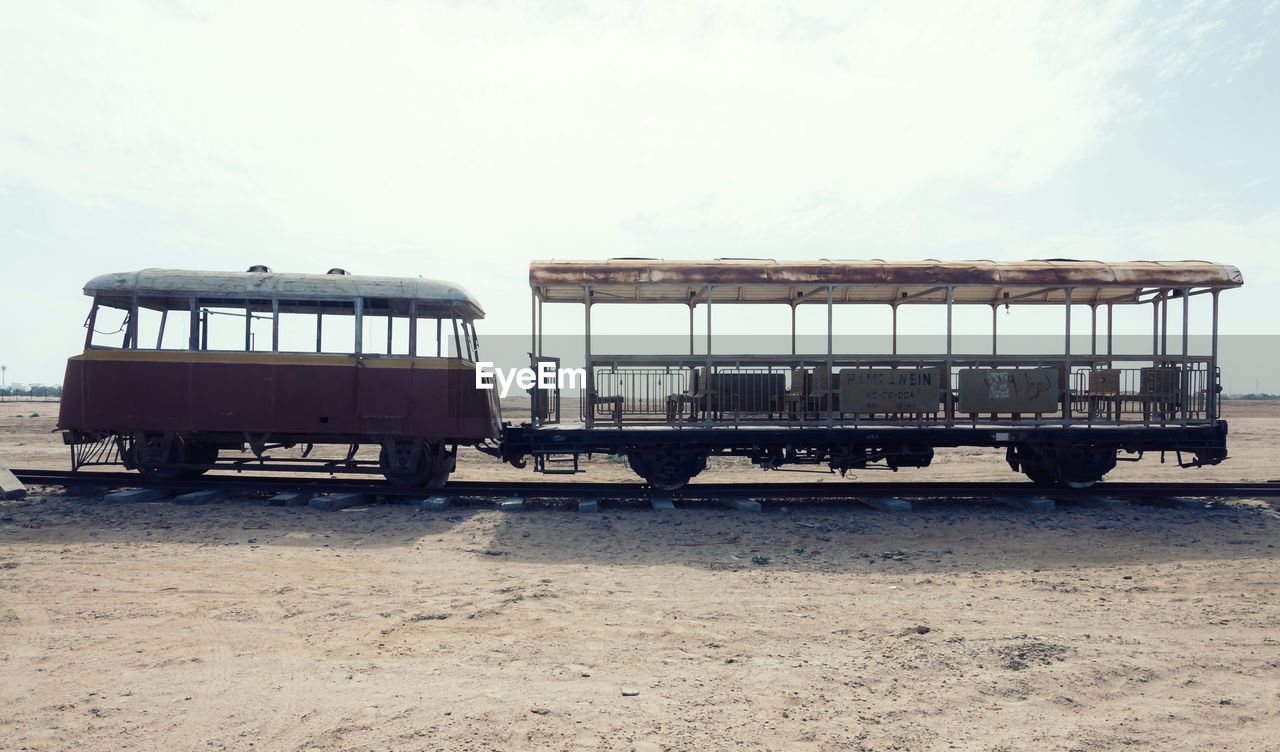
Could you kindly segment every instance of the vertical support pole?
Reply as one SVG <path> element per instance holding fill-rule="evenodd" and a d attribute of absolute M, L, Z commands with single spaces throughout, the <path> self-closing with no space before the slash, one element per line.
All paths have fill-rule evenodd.
<path fill-rule="evenodd" d="M 417 344 L 418 340 L 418 328 L 417 305 L 416 300 L 411 300 L 409 304 L 409 332 L 408 353 L 410 358 L 416 358 L 418 354 Z"/>
<path fill-rule="evenodd" d="M 1169 298 L 1168 294 L 1162 294 L 1161 299 L 1161 323 L 1160 342 L 1161 355 L 1168 356 L 1168 308 Z"/>
<path fill-rule="evenodd" d="M 541 312 L 536 288 L 531 287 L 531 328 L 530 333 L 531 337 L 530 348 L 531 365 L 536 367 L 539 353 L 539 340 L 541 325 L 539 318 Z M 530 423 L 535 426 L 539 425 L 542 411 L 539 401 L 545 398 L 541 389 L 537 388 L 530 391 Z"/>
<path fill-rule="evenodd" d="M 200 318 L 201 320 L 201 337 L 200 350 L 208 350 L 208 345 L 209 335 L 208 326 L 209 312 L 205 309 L 201 314 Z"/>
<path fill-rule="evenodd" d="M 991 343 L 992 355 L 998 355 L 998 303 L 994 303 L 992 306 L 992 341 Z"/>
<path fill-rule="evenodd" d="M 706 357 L 704 374 L 706 379 L 705 384 L 700 385 L 706 404 L 704 416 L 709 420 L 712 414 L 712 406 L 719 403 L 713 401 L 712 391 L 713 379 L 712 373 L 713 369 L 712 360 L 712 308 L 713 284 L 706 284 L 707 307 L 706 318 Z"/>
<path fill-rule="evenodd" d="M 792 357 L 797 354 L 796 329 L 796 305 L 793 301 L 790 306 L 791 330 L 791 336 L 790 340 Z"/>
<path fill-rule="evenodd" d="M 946 355 L 951 356 L 953 347 L 953 306 L 954 288 L 949 285 L 946 289 Z"/>
<path fill-rule="evenodd" d="M 137 349 L 138 345 L 138 333 L 139 329 L 138 324 L 139 306 L 137 293 L 132 296 L 131 302 L 128 323 L 126 330 L 126 348 L 131 349 Z"/>
<path fill-rule="evenodd" d="M 317 313 L 316 320 L 316 353 L 322 353 L 322 331 L 323 313 Z"/>
<path fill-rule="evenodd" d="M 1091 356 L 1097 356 L 1098 352 L 1098 344 L 1097 337 L 1098 333 L 1097 306 L 1096 302 L 1090 304 L 1091 320 Z"/>
<path fill-rule="evenodd" d="M 540 358 L 544 352 L 543 346 L 544 340 L 543 305 L 544 302 L 540 293 L 538 297 L 537 314 L 537 343 L 536 352 Z"/>
<path fill-rule="evenodd" d="M 1072 288 L 1068 287 L 1064 288 L 1065 314 L 1065 345 L 1064 352 L 1067 357 L 1068 368 L 1070 364 L 1070 357 L 1072 353 L 1071 335 L 1072 333 Z"/>
<path fill-rule="evenodd" d="M 1072 287 L 1064 287 L 1065 328 L 1065 365 L 1061 372 L 1063 382 L 1060 386 L 1060 390 L 1062 402 L 1062 416 L 1064 425 L 1071 425 L 1071 405 L 1072 345 L 1071 341 L 1072 327 Z"/>
<path fill-rule="evenodd" d="M 272 353 L 279 353 L 279 319 L 280 317 L 279 302 L 278 298 L 273 298 L 272 303 Z"/>
<path fill-rule="evenodd" d="M 692 355 L 695 353 L 695 311 L 696 303 L 691 299 L 688 306 L 689 308 L 689 354 Z"/>
<path fill-rule="evenodd" d="M 252 320 L 252 314 L 251 305 L 246 302 L 245 311 L 244 351 L 248 352 L 252 351 L 252 332 L 251 328 Z"/>
<path fill-rule="evenodd" d="M 1152 351 L 1153 359 L 1159 355 L 1159 305 L 1160 295 L 1158 294 L 1152 299 L 1153 307 L 1153 312 Z"/>
<path fill-rule="evenodd" d="M 1114 304 L 1107 303 L 1107 318 L 1106 353 L 1108 357 L 1108 367 L 1111 367 L 1110 356 L 1113 356 L 1113 344 L 1114 330 L 1113 326 L 1114 320 Z"/>
<path fill-rule="evenodd" d="M 161 311 L 161 318 L 157 335 L 155 347 L 156 350 L 160 350 L 162 347 L 164 331 L 167 323 L 167 318 L 168 310 L 167 308 Z"/>
<path fill-rule="evenodd" d="M 1180 293 L 1182 298 L 1182 330 L 1181 353 L 1185 364 L 1189 351 L 1189 288 L 1183 288 Z"/>
<path fill-rule="evenodd" d="M 392 312 L 389 307 L 387 318 L 387 328 L 386 349 L 386 353 L 388 356 L 392 355 L 393 347 L 393 327 L 394 317 Z"/>
<path fill-rule="evenodd" d="M 827 423 L 831 424 L 833 420 L 834 397 L 836 390 L 836 378 L 834 370 L 833 333 L 833 315 L 834 289 L 833 285 L 827 285 L 827 350 L 826 369 L 827 373 L 826 384 L 827 392 L 824 396 L 827 406 Z"/>
<path fill-rule="evenodd" d="M 362 352 L 363 342 L 363 298 L 357 297 L 354 301 L 355 337 L 355 353 L 358 357 Z M 455 335 L 456 333 L 456 323 L 455 325 Z"/>
<path fill-rule="evenodd" d="M 188 338 L 188 349 L 194 351 L 199 349 L 199 310 L 197 300 L 194 296 L 189 299 L 189 310 L 190 316 Z M 95 313 L 96 311 L 96 302 L 95 304 Z"/>
<path fill-rule="evenodd" d="M 591 361 L 591 286 L 588 284 L 583 286 L 584 318 L 584 363 L 586 374 L 586 391 L 584 424 L 589 429 L 593 424 L 594 402 L 594 373 Z"/>
<path fill-rule="evenodd" d="M 1218 403 L 1220 388 L 1218 381 L 1218 331 L 1219 309 L 1218 302 L 1219 290 L 1215 289 L 1211 292 L 1212 304 L 1211 329 L 1211 351 L 1208 384 L 1208 391 L 1207 414 L 1210 421 L 1216 420 L 1218 412 Z"/>
<path fill-rule="evenodd" d="M 891 305 L 891 354 L 896 355 L 898 352 L 898 305 L 896 302 Z"/>
<path fill-rule="evenodd" d="M 952 427 L 954 420 L 954 405 L 952 385 L 952 378 L 953 318 L 954 286 L 947 286 L 946 291 L 946 352 L 944 384 L 945 388 L 945 420 L 947 427 Z"/>
<path fill-rule="evenodd" d="M 1180 372 L 1181 416 L 1182 425 L 1186 426 L 1194 407 L 1192 403 L 1192 385 L 1190 367 L 1190 362 L 1188 358 L 1189 330 L 1189 288 L 1181 288 L 1180 293 L 1182 300 L 1182 330 L 1180 354 L 1181 358 Z"/>
<path fill-rule="evenodd" d="M 95 298 L 86 322 L 86 332 L 84 346 L 85 351 L 90 349 L 93 343 L 93 338 L 99 306 L 97 299 Z M 193 313 L 192 321 L 194 322 L 195 318 Z M 196 349 L 193 345 L 190 349 Z"/>
<path fill-rule="evenodd" d="M 439 358 L 443 356 L 442 337 L 442 320 L 438 316 L 436 319 L 436 357 Z"/>

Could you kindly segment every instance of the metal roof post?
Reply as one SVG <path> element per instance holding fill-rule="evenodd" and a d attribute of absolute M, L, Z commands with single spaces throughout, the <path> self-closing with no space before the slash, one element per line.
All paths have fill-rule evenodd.
<path fill-rule="evenodd" d="M 828 315 L 827 346 L 827 356 L 826 367 L 827 371 L 826 388 L 828 394 L 824 395 L 827 405 L 827 423 L 831 424 L 833 420 L 833 406 L 835 390 L 835 383 L 833 341 L 833 310 L 834 286 L 827 284 L 827 311 Z"/>
<path fill-rule="evenodd" d="M 1190 362 L 1188 358 L 1189 330 L 1189 288 L 1181 288 L 1180 293 L 1182 300 L 1182 323 L 1180 381 L 1181 403 L 1181 420 L 1183 427 L 1187 425 L 1191 408 L 1191 389 Z"/>
<path fill-rule="evenodd" d="M 691 299 L 688 304 L 689 314 L 689 354 L 692 356 L 695 352 L 695 323 L 694 319 L 695 315 L 695 302 Z"/>
<path fill-rule="evenodd" d="M 272 353 L 279 353 L 279 316 L 280 312 L 279 307 L 279 298 L 272 298 Z M 389 347 L 388 352 L 391 352 Z"/>
<path fill-rule="evenodd" d="M 1152 353 L 1153 357 L 1159 355 L 1159 301 L 1160 297 L 1158 293 L 1152 300 L 1153 309 Z"/>
<path fill-rule="evenodd" d="M 896 355 L 898 351 L 898 306 L 896 302 L 891 304 L 891 319 L 892 323 L 891 330 L 891 354 Z"/>
<path fill-rule="evenodd" d="M 418 353 L 417 344 L 418 339 L 417 314 L 417 301 L 412 299 L 409 303 L 409 334 L 408 353 L 410 358 L 416 358 Z"/>
<path fill-rule="evenodd" d="M 95 331 L 96 321 L 99 305 L 96 296 L 92 304 L 91 309 L 86 321 L 86 332 L 84 346 L 86 351 L 91 348 Z"/>
<path fill-rule="evenodd" d="M 586 394 L 584 424 L 589 429 L 593 424 L 594 402 L 594 375 L 591 360 L 591 285 L 586 283 L 583 287 L 583 298 L 585 314 L 584 362 L 586 373 Z"/>
<path fill-rule="evenodd" d="M 1113 341 L 1114 331 L 1113 327 L 1114 319 L 1114 304 L 1107 303 L 1107 339 L 1106 352 L 1108 356 L 1113 356 Z M 1108 360 L 1108 367 L 1112 366 L 1110 360 Z"/>
<path fill-rule="evenodd" d="M 1091 355 L 1095 356 L 1098 354 L 1097 349 L 1097 335 L 1098 331 L 1097 310 L 1097 303 L 1090 303 L 1091 319 Z"/>
<path fill-rule="evenodd" d="M 252 332 L 251 328 L 252 320 L 252 312 L 250 304 L 246 301 L 245 310 L 245 338 L 244 336 L 245 345 L 244 349 L 247 353 L 252 351 Z"/>
<path fill-rule="evenodd" d="M 1161 299 L 1161 305 L 1160 348 L 1162 356 L 1168 356 L 1168 306 L 1169 298 L 1167 294 L 1162 292 Z"/>
<path fill-rule="evenodd" d="M 998 303 L 992 303 L 992 342 L 991 344 L 993 356 L 998 354 Z"/>
<path fill-rule="evenodd" d="M 131 297 L 130 311 L 129 315 L 128 324 L 126 328 L 126 349 L 138 349 L 138 319 L 139 311 L 138 296 L 135 292 Z"/>
<path fill-rule="evenodd" d="M 362 352 L 363 342 L 363 297 L 356 297 L 354 303 L 355 333 L 355 353 L 358 357 Z M 455 327 L 455 337 L 456 335 L 456 325 Z"/>
<path fill-rule="evenodd" d="M 199 340 L 199 310 L 197 300 L 194 296 L 188 299 L 188 304 L 190 315 L 188 338 L 188 349 L 192 351 L 200 349 Z"/>
<path fill-rule="evenodd" d="M 796 332 L 796 306 L 794 302 L 790 304 L 791 328 L 791 336 L 790 340 L 791 348 L 791 353 L 794 357 L 797 353 Z"/>
<path fill-rule="evenodd" d="M 1211 351 L 1208 384 L 1207 416 L 1210 421 L 1216 420 L 1218 411 L 1219 388 L 1217 371 L 1218 359 L 1218 332 L 1219 310 L 1218 302 L 1219 290 L 1213 290 L 1211 294 L 1212 305 L 1211 328 Z"/>
<path fill-rule="evenodd" d="M 1062 402 L 1062 416 L 1064 425 L 1071 425 L 1071 388 L 1072 366 L 1072 345 L 1071 340 L 1072 326 L 1072 287 L 1064 287 L 1065 331 L 1065 366 L 1062 372 L 1063 383 L 1059 385 Z"/>
<path fill-rule="evenodd" d="M 954 403 L 952 385 L 952 378 L 953 320 L 954 287 L 949 285 L 946 288 L 946 350 L 945 371 L 945 410 L 946 426 L 951 427 L 954 423 Z"/>
<path fill-rule="evenodd" d="M 1180 292 L 1182 299 L 1182 311 L 1183 315 L 1182 328 L 1182 335 L 1181 354 L 1185 362 L 1189 353 L 1188 349 L 1189 345 L 1189 289 L 1183 288 Z"/>

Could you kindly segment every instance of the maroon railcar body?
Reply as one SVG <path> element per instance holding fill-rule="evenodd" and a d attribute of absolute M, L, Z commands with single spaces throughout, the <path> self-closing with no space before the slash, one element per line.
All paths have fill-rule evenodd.
<path fill-rule="evenodd" d="M 274 447 L 317 444 L 374 445 L 383 446 L 382 471 L 415 470 L 421 457 L 434 454 L 451 464 L 458 444 L 478 444 L 499 438 L 500 424 L 494 392 L 476 388 L 473 321 L 484 313 L 460 287 L 420 280 L 321 275 L 225 274 L 152 270 L 95 278 L 85 289 L 95 300 L 85 352 L 68 360 L 58 424 L 73 447 L 73 463 L 90 456 L 84 448 L 105 442 L 113 443 L 123 464 L 156 470 L 166 465 L 188 472 L 209 469 L 218 449 Z M 348 313 L 355 316 L 354 332 L 362 332 L 363 317 L 377 315 L 387 318 L 388 342 L 385 354 L 363 353 L 360 334 L 354 335 L 350 353 L 280 351 L 280 311 L 316 312 L 316 350 L 320 350 L 320 318 Z M 243 306 L 248 327 L 255 315 L 272 322 L 271 351 L 211 350 L 208 329 L 209 307 Z M 191 312 L 185 349 L 139 348 L 139 310 Z M 92 324 L 102 306 L 126 310 L 121 347 L 95 345 Z M 419 321 L 436 320 L 436 356 L 417 353 Z M 408 332 L 408 343 L 394 353 L 390 332 L 398 319 Z M 455 347 L 441 346 L 442 322 L 447 322 Z M 164 339 L 163 322 L 156 343 Z"/>

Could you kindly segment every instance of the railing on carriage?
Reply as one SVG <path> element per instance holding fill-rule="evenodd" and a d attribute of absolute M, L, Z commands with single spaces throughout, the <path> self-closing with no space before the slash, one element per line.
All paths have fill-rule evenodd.
<path fill-rule="evenodd" d="M 1209 358 L 1174 356 L 953 355 L 869 356 L 692 356 L 592 356 L 592 390 L 580 400 L 581 416 L 595 426 L 843 425 L 961 426 L 968 425 L 1204 425 L 1218 416 L 1218 380 Z"/>

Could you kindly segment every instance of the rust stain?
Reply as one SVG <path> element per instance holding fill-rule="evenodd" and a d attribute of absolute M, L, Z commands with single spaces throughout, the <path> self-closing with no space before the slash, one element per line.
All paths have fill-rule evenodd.
<path fill-rule="evenodd" d="M 674 261 L 641 259 L 619 259 L 604 261 L 535 261 L 530 264 L 529 280 L 532 287 L 599 285 L 603 286 L 676 285 L 861 285 L 930 286 L 935 285 L 1021 287 L 1155 287 L 1166 288 L 1199 287 L 1232 288 L 1244 284 L 1237 267 L 1199 261 L 1168 262 L 1136 261 L 1114 263 L 1064 260 L 1035 260 L 1012 262 L 973 261 L 947 262 L 932 260 L 892 263 L 879 260 L 778 262 L 769 260 Z"/>

